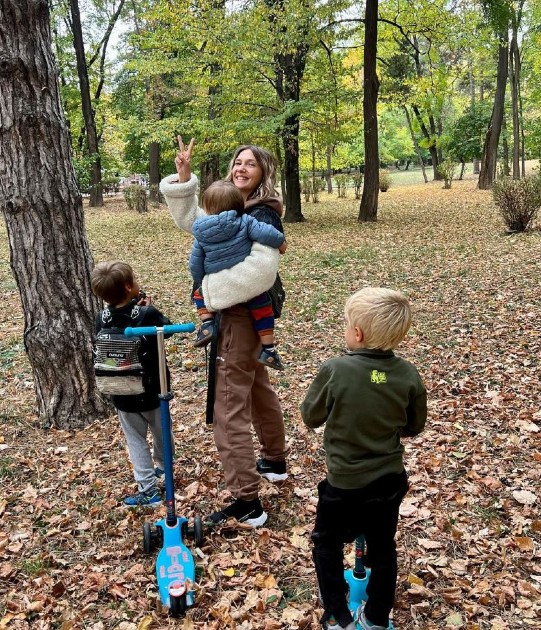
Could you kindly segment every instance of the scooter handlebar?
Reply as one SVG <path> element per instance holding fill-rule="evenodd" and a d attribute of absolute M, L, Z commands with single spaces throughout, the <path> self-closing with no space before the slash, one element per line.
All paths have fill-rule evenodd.
<path fill-rule="evenodd" d="M 125 336 L 129 337 L 133 336 L 156 335 L 158 330 L 162 330 L 166 335 L 178 333 L 189 333 L 195 331 L 195 325 L 192 323 L 187 323 L 183 324 L 177 324 L 165 325 L 159 328 L 154 326 L 142 327 L 127 327 L 124 331 Z"/>

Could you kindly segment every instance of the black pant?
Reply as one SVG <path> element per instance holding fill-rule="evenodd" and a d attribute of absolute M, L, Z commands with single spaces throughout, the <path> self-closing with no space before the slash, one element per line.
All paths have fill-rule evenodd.
<path fill-rule="evenodd" d="M 367 590 L 366 616 L 374 624 L 388 627 L 389 615 L 394 603 L 397 575 L 397 559 L 395 539 L 400 505 L 409 488 L 405 470 L 402 474 L 389 474 L 360 489 L 346 490 L 333 487 L 326 479 L 318 484 L 319 497 L 315 527 L 312 535 L 314 560 L 321 596 L 325 611 L 324 620 L 333 615 L 341 625 L 346 625 L 353 620 L 347 606 L 347 585 L 344 578 L 344 544 L 353 542 L 359 535 L 364 534 L 367 550 L 367 562 L 371 569 Z"/>

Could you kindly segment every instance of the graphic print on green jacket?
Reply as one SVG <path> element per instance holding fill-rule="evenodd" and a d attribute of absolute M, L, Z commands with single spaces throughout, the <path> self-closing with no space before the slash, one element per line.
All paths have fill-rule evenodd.
<path fill-rule="evenodd" d="M 301 406 L 301 414 L 304 422 L 310 429 L 325 425 L 324 442 L 329 483 L 338 488 L 347 489 L 361 488 L 389 473 L 400 473 L 404 470 L 403 457 L 403 448 L 399 437 L 417 435 L 424 429 L 427 415 L 427 402 L 426 391 L 418 371 L 411 363 L 389 351 L 359 349 L 324 362 L 311 385 Z"/>

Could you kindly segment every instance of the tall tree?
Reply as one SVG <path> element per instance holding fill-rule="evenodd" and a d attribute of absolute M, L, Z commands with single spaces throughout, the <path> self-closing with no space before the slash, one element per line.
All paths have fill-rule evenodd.
<path fill-rule="evenodd" d="M 379 80 L 377 74 L 377 43 L 378 21 L 378 0 L 366 0 L 365 23 L 364 68 L 364 90 L 363 103 L 364 125 L 365 161 L 364 183 L 358 218 L 359 222 L 377 221 L 377 216 L 379 189 L 379 159 L 377 105 L 379 86 Z"/>
<path fill-rule="evenodd" d="M 97 394 L 93 373 L 92 337 L 97 304 L 91 293 L 89 280 L 92 258 L 85 234 L 83 209 L 70 158 L 70 140 L 60 101 L 57 70 L 53 61 L 47 0 L 3 0 L 0 4 L 0 155 L 0 204 L 6 223 L 10 248 L 10 263 L 20 294 L 24 316 L 24 341 L 33 373 L 40 419 L 43 425 L 64 428 L 82 427 L 104 413 L 106 407 Z"/>
<path fill-rule="evenodd" d="M 485 139 L 478 183 L 479 189 L 490 189 L 496 177 L 497 155 L 501 131 L 504 118 L 506 85 L 508 79 L 510 7 L 506 0 L 484 0 L 484 10 L 489 22 L 494 28 L 497 41 L 498 56 L 496 78 L 496 85 L 492 113 Z"/>
<path fill-rule="evenodd" d="M 79 5 L 78 0 L 70 0 L 71 22 L 77 65 L 81 97 L 81 103 L 85 128 L 88 153 L 91 160 L 91 177 L 90 206 L 103 206 L 103 196 L 101 170 L 101 161 L 95 117 L 91 97 L 87 63 L 85 53 L 81 21 Z"/>

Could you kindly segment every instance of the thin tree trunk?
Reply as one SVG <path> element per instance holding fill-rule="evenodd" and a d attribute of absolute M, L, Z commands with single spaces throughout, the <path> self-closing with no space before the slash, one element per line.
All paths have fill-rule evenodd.
<path fill-rule="evenodd" d="M 513 179 L 520 179 L 520 128 L 519 105 L 520 58 L 517 37 L 517 24 L 513 20 L 513 28 L 509 54 L 509 75 L 511 91 L 512 125 L 513 142 L 512 161 L 512 173 Z"/>
<path fill-rule="evenodd" d="M 327 145 L 326 152 L 326 159 L 327 167 L 325 175 L 327 186 L 327 191 L 330 195 L 333 191 L 332 178 L 332 159 L 333 145 Z"/>
<path fill-rule="evenodd" d="M 0 66 L 0 113 L 2 128 L 0 135 L 0 204 L 6 223 L 9 240 L 11 268 L 19 290 L 24 316 L 24 343 L 33 373 L 39 417 L 43 426 L 67 429 L 87 425 L 106 411 L 107 406 L 98 396 L 94 380 L 92 347 L 97 300 L 91 294 L 89 276 L 92 265 L 92 256 L 86 239 L 82 204 L 70 158 L 71 153 L 69 136 L 62 108 L 51 47 L 48 4 L 46 0 L 4 0 L 0 4 L 0 48 L 2 55 Z"/>
<path fill-rule="evenodd" d="M 160 201 L 159 184 L 161 180 L 160 165 L 160 155 L 161 147 L 159 142 L 151 142 L 149 145 L 149 198 L 150 202 L 157 205 Z"/>
<path fill-rule="evenodd" d="M 406 115 L 407 121 L 408 126 L 412 140 L 415 149 L 419 164 L 421 168 L 425 184 L 428 183 L 428 180 L 421 152 L 420 147 L 414 132 L 411 117 L 408 109 L 406 105 L 403 105 L 404 110 Z"/>
<path fill-rule="evenodd" d="M 77 63 L 77 70 L 81 95 L 82 110 L 88 146 L 88 153 L 92 160 L 91 169 L 91 180 L 90 207 L 103 207 L 103 199 L 101 169 L 101 161 L 94 112 L 92 107 L 87 66 L 84 49 L 84 45 L 78 0 L 70 0 L 72 30 Z"/>
<path fill-rule="evenodd" d="M 379 81 L 376 70 L 377 50 L 377 36 L 378 0 L 367 0 L 365 15 L 364 77 L 363 83 L 364 87 L 363 104 L 364 126 L 365 160 L 365 170 L 364 183 L 358 218 L 359 222 L 377 221 L 377 215 L 379 191 L 379 158 L 378 135 L 377 103 L 379 88 Z"/>
<path fill-rule="evenodd" d="M 298 114 L 286 118 L 284 129 L 282 133 L 282 139 L 284 151 L 286 190 L 284 222 L 301 222 L 305 220 L 301 208 L 301 198 L 299 164 L 299 134 L 300 118 Z"/>
<path fill-rule="evenodd" d="M 496 89 L 492 113 L 484 145 L 483 155 L 478 183 L 479 189 L 490 189 L 495 179 L 497 162 L 497 151 L 501 132 L 504 113 L 505 97 L 508 69 L 508 35 L 506 30 L 500 34 L 500 42 L 498 56 L 497 76 Z"/>

